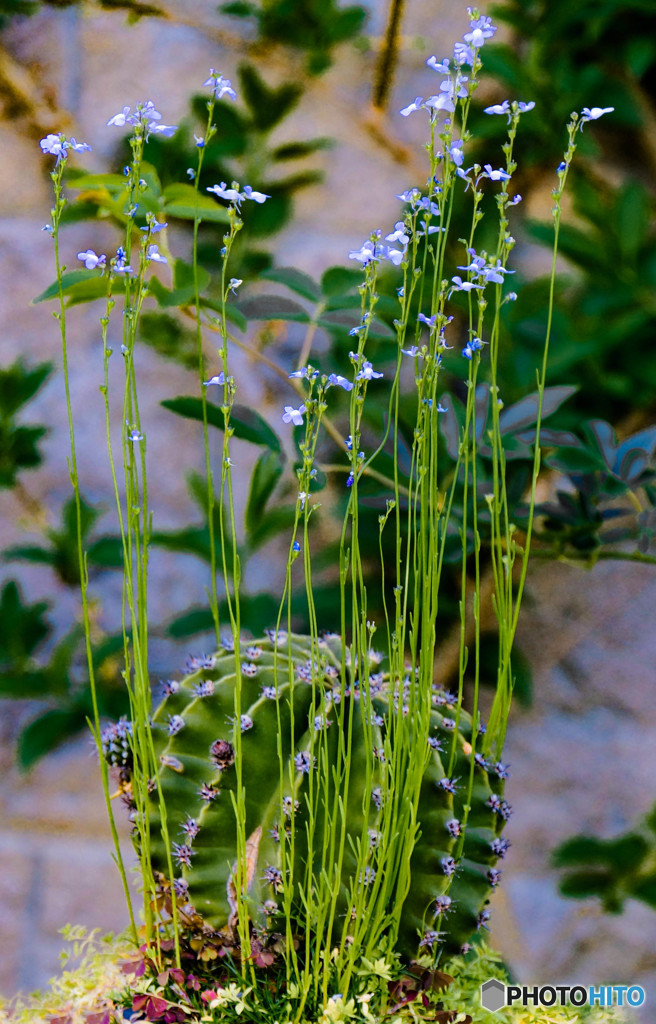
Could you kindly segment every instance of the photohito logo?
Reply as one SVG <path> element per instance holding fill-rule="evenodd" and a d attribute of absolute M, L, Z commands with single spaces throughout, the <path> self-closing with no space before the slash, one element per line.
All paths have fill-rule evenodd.
<path fill-rule="evenodd" d="M 481 1004 L 485 1009 L 495 1012 L 505 1007 L 514 1005 L 542 1007 L 567 1006 L 636 1007 L 641 1006 L 645 1000 L 645 992 L 641 986 L 633 985 L 576 986 L 560 985 L 528 986 L 508 985 L 497 979 L 490 979 L 481 985 Z"/>

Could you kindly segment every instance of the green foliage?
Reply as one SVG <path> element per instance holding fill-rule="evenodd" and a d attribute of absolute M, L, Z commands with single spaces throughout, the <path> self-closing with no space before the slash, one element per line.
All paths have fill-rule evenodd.
<path fill-rule="evenodd" d="M 231 408 L 229 424 L 233 434 L 237 438 L 259 445 L 264 445 L 274 452 L 281 452 L 280 439 L 262 416 L 253 409 L 245 406 L 236 405 Z M 175 398 L 162 401 L 161 406 L 181 416 L 203 422 L 203 407 L 201 399 L 194 396 L 179 396 Z M 206 407 L 208 424 L 221 430 L 225 429 L 225 418 L 221 407 L 208 403 Z"/>
<path fill-rule="evenodd" d="M 574 836 L 560 844 L 552 854 L 552 864 L 563 873 L 559 886 L 562 894 L 574 898 L 597 897 L 606 913 L 621 913 L 627 899 L 636 899 L 656 910 L 656 807 L 645 819 L 640 828 L 611 839 L 603 839 L 588 835 Z"/>
<path fill-rule="evenodd" d="M 18 584 L 14 581 L 9 581 L 4 585 L 0 599 L 0 667 L 3 673 L 22 671 L 36 648 L 49 635 L 50 629 L 44 617 L 49 606 L 47 602 L 38 602 L 31 605 L 25 605 Z"/>
<path fill-rule="evenodd" d="M 46 617 L 49 605 L 46 601 L 25 604 L 18 583 L 10 580 L 4 587 L 0 596 L 0 698 L 36 701 L 41 704 L 40 710 L 21 728 L 17 743 L 17 760 L 21 770 L 27 770 L 42 757 L 87 728 L 92 712 L 91 696 L 86 680 L 83 630 L 77 625 L 51 650 L 45 663 L 42 650 L 52 631 Z M 102 713 L 114 717 L 127 711 L 128 701 L 119 673 L 118 657 L 124 650 L 121 636 L 100 641 L 94 647 L 93 656 Z"/>
<path fill-rule="evenodd" d="M 219 7 L 222 12 L 242 19 L 248 18 L 255 20 L 259 35 L 264 43 L 278 43 L 306 51 L 306 69 L 310 75 L 320 74 L 332 64 L 331 50 L 337 45 L 358 35 L 362 29 L 367 17 L 367 10 L 361 6 L 342 7 L 334 0 L 266 0 L 256 3 L 247 0 L 230 0 Z"/>
<path fill-rule="evenodd" d="M 42 463 L 42 456 L 37 445 L 47 432 L 45 425 L 29 426 L 18 424 L 17 419 L 26 404 L 34 397 L 51 373 L 53 368 L 51 363 L 44 362 L 30 368 L 20 356 L 10 367 L 0 369 L 0 488 L 10 488 L 16 485 L 18 474 L 25 469 L 34 469 Z"/>
<path fill-rule="evenodd" d="M 45 528 L 43 544 L 17 545 L 5 549 L 2 554 L 4 559 L 10 561 L 21 561 L 50 566 L 64 585 L 78 587 L 80 582 L 78 551 L 78 529 L 76 503 L 74 498 L 70 498 L 62 508 L 61 529 Z M 89 565 L 107 568 L 122 566 L 118 538 L 105 537 L 91 542 L 92 531 L 101 514 L 81 498 L 80 505 L 80 534 Z"/>
<path fill-rule="evenodd" d="M 577 185 L 574 200 L 580 226 L 564 226 L 561 237 L 561 253 L 576 268 L 577 277 L 557 303 L 560 314 L 554 349 L 554 380 L 572 379 L 573 374 L 582 386 L 571 412 L 611 417 L 611 423 L 630 412 L 652 408 L 656 373 L 656 355 L 650 342 L 656 328 L 656 230 L 654 226 L 654 199 L 640 182 L 629 180 L 617 188 L 600 190 L 582 181 Z M 550 245 L 553 235 L 550 227 L 530 222 L 529 229 L 537 240 Z M 520 327 L 517 340 L 521 344 L 527 334 Z M 627 352 L 640 352 L 640 359 L 627 358 Z"/>

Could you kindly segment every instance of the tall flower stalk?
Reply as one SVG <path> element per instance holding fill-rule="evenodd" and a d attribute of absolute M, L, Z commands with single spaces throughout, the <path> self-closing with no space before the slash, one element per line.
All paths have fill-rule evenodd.
<path fill-rule="evenodd" d="M 244 734 L 254 726 L 244 696 L 258 665 L 244 660 L 240 554 L 231 440 L 240 372 L 232 373 L 226 303 L 242 282 L 231 276 L 230 260 L 245 204 L 271 198 L 246 184 L 220 182 L 207 188 L 225 207 L 227 223 L 220 250 L 219 299 L 203 303 L 198 259 L 200 183 L 206 146 L 213 136 L 216 99 L 236 97 L 229 81 L 211 71 L 207 124 L 197 142 L 192 249 L 194 316 L 206 480 L 210 559 L 209 600 L 217 643 L 234 658 L 232 742 L 215 740 L 210 749 L 220 772 L 235 769 L 229 796 L 235 823 L 235 855 L 226 886 L 231 915 L 224 928 L 239 955 L 237 1001 L 258 990 L 258 963 L 269 916 L 281 915 L 285 1013 L 300 1024 L 312 1007 L 331 1021 L 353 991 L 370 1019 L 362 977 L 387 980 L 407 935 L 406 918 L 416 854 L 428 824 L 422 809 L 434 751 L 440 750 L 445 773 L 433 782 L 441 793 L 460 794 L 461 817 L 445 821 L 454 856 L 442 856 L 430 905 L 421 909 L 416 941 L 423 967 L 438 965 L 457 886 L 481 770 L 506 779 L 502 756 L 513 691 L 512 650 L 527 573 L 540 462 L 540 429 L 544 402 L 562 196 L 580 128 L 606 111 L 588 107 L 569 124 L 569 143 L 554 192 L 555 236 L 548 321 L 535 398 L 536 416 L 528 521 L 521 537 L 513 518 L 506 481 L 500 348 L 501 309 L 517 296 L 507 288 L 513 246 L 508 210 L 522 200 L 513 190 L 515 138 L 520 120 L 535 104 L 508 100 L 484 111 L 508 119 L 503 166 L 468 164 L 470 101 L 478 85 L 483 47 L 496 31 L 490 19 L 470 9 L 470 28 L 449 59 L 426 61 L 440 82 L 434 96 L 418 97 L 400 112 L 428 117 L 428 180 L 399 194 L 405 209 L 389 234 L 377 229 L 348 257 L 362 266 L 359 319 L 350 331 L 349 377 L 308 363 L 290 374 L 301 401 L 284 407 L 282 422 L 297 430 L 297 495 L 278 616 L 271 632 L 273 684 L 264 687 L 259 704 L 286 694 L 276 705 L 279 813 L 269 833 L 279 846 L 279 861 L 257 878 L 262 827 L 250 818 L 253 795 L 246 787 Z M 165 951 L 162 936 L 170 926 L 181 972 L 181 933 L 190 921 L 185 872 L 192 867 L 199 821 L 187 818 L 183 843 L 171 834 L 161 766 L 184 774 L 185 764 L 156 744 L 149 675 L 148 567 L 152 527 L 147 478 L 147 432 L 140 410 L 137 376 L 137 333 L 153 263 L 167 264 L 166 246 L 154 239 L 167 225 L 139 209 L 145 146 L 151 134 L 172 134 L 150 101 L 121 111 L 108 124 L 131 127 L 132 162 L 126 168 L 125 238 L 110 261 L 89 249 L 77 255 L 88 270 L 107 274 L 102 326 L 106 439 L 124 560 L 123 594 L 124 678 L 130 696 L 131 722 L 119 735 L 130 747 L 133 815 L 143 888 L 146 940 L 160 966 Z M 328 417 L 334 395 L 348 394 L 346 502 L 339 543 L 338 598 L 341 632 L 327 692 L 322 628 L 314 592 L 313 549 L 318 452 L 337 429 Z M 100 749 L 110 747 L 101 730 L 94 687 L 86 574 L 66 343 L 64 290 L 59 255 L 62 177 L 69 150 L 87 148 L 52 134 L 41 147 L 57 157 L 52 225 L 59 286 L 59 312 L 71 446 L 71 477 L 76 497 L 83 610 L 94 705 L 93 733 Z M 448 553 L 459 536 L 460 586 L 457 692 L 445 695 L 434 683 L 440 642 L 441 584 Z M 496 689 L 486 729 L 480 710 L 483 557 L 490 562 L 499 639 Z M 369 474 L 389 488 L 378 520 L 383 621 L 374 622 L 371 574 L 365 555 L 361 489 Z M 399 273 L 395 356 L 382 368 L 368 356 L 383 267 Z M 122 351 L 124 370 L 119 470 L 110 411 L 108 326 L 119 286 L 124 295 Z M 300 666 L 291 600 L 295 575 L 301 573 L 305 592 L 308 661 Z M 444 361 L 461 366 L 464 407 L 457 413 L 443 393 Z M 487 253 L 478 241 L 491 190 L 497 213 L 496 248 Z M 219 394 L 223 438 L 214 450 L 209 432 L 208 394 Z M 363 412 L 372 400 L 387 407 L 385 426 L 373 443 Z M 452 221 L 469 202 L 469 226 L 454 261 Z M 204 330 L 219 335 L 216 372 L 207 376 Z M 412 407 L 409 469 L 404 473 L 399 455 L 407 410 Z M 489 792 L 485 811 L 506 820 L 511 810 L 497 793 Z M 124 887 L 128 888 L 110 808 L 107 768 L 103 759 L 103 781 Z M 167 879 L 152 870 L 153 849 L 162 839 Z M 254 908 L 250 890 L 264 883 L 272 888 L 264 908 Z M 198 706 L 215 688 L 211 678 L 194 685 Z M 375 460 L 391 446 L 391 478 L 380 472 Z M 446 416 L 459 430 L 454 450 L 446 451 Z M 182 715 L 172 714 L 165 729 L 171 738 L 186 726 Z M 299 691 L 307 695 L 309 732 L 297 713 Z M 222 636 L 219 607 L 222 588 L 230 636 Z M 491 491 L 484 494 L 483 458 L 491 462 Z M 495 858 L 505 853 L 505 841 L 496 837 L 489 843 Z M 210 804 L 219 791 L 204 783 L 198 793 Z M 501 872 L 491 867 L 486 884 L 495 888 Z M 438 719 L 445 736 L 436 736 L 436 710 L 453 709 Z M 478 928 L 485 928 L 488 910 L 479 911 Z"/>

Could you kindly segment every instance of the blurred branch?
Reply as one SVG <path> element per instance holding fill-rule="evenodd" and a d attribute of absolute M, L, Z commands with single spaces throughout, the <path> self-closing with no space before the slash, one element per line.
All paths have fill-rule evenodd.
<path fill-rule="evenodd" d="M 377 67 L 373 98 L 374 107 L 380 110 L 384 109 L 388 100 L 397 61 L 400 28 L 405 0 L 390 0 L 390 6 L 384 42 Z"/>

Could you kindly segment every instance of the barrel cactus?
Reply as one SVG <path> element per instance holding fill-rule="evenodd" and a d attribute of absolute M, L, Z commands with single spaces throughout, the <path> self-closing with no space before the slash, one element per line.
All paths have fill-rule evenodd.
<path fill-rule="evenodd" d="M 335 929 L 349 928 L 354 893 L 387 869 L 377 850 L 378 827 L 383 811 L 385 738 L 394 703 L 380 658 L 371 653 L 367 676 L 371 707 L 367 714 L 357 671 L 350 667 L 342 680 L 342 641 L 333 634 L 313 643 L 308 637 L 274 634 L 241 644 L 236 652 L 229 642 L 214 656 L 192 660 L 187 677 L 166 683 L 164 698 L 153 714 L 152 729 L 158 765 L 158 783 L 165 803 L 176 878 L 171 880 L 181 907 L 191 907 L 212 930 L 225 928 L 235 915 L 234 873 L 237 855 L 237 827 L 234 804 L 237 785 L 236 748 L 240 748 L 248 870 L 248 902 L 251 919 L 264 929 L 279 917 L 287 864 L 293 864 L 292 885 L 298 886 L 322 869 L 312 861 L 323 842 L 321 815 L 313 820 L 312 842 L 308 841 L 308 816 L 317 757 L 340 760 L 340 732 L 350 731 L 351 766 L 342 822 L 348 834 L 343 853 Z M 451 695 L 434 687 L 427 755 L 418 808 L 419 834 L 410 859 L 411 884 L 404 901 L 397 948 L 410 957 L 419 947 L 460 953 L 487 920 L 486 903 L 501 874 L 495 865 L 508 846 L 500 834 L 510 809 L 502 797 L 506 766 L 471 755 L 472 720 Z M 130 746 L 125 725 L 105 730 L 104 750 L 110 763 L 120 767 L 124 788 L 129 788 Z M 153 869 L 159 877 L 167 876 L 167 857 L 159 826 L 158 798 L 154 786 L 151 798 L 151 849 Z M 241 679 L 240 720 L 235 720 L 235 683 Z M 468 815 L 464 804 L 472 771 L 473 789 Z M 291 860 L 282 855 L 283 845 L 289 843 L 294 830 Z"/>

